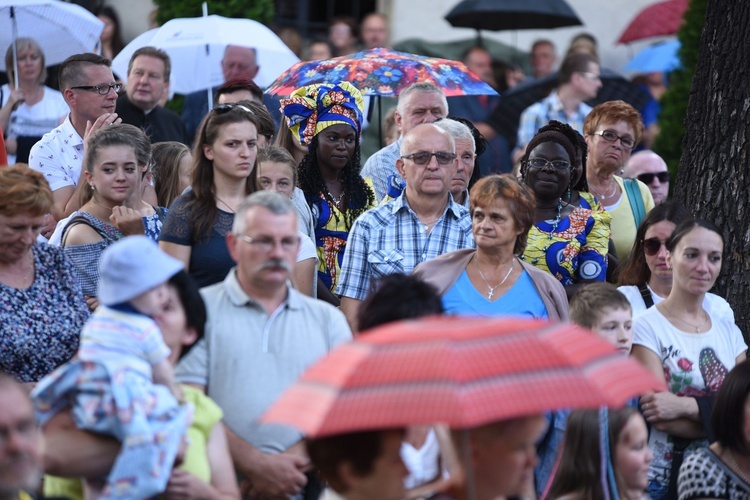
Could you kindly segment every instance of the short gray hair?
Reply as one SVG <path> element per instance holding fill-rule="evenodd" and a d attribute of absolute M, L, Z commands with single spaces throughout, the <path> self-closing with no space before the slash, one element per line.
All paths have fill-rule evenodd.
<path fill-rule="evenodd" d="M 276 215 L 294 214 L 296 219 L 296 210 L 292 202 L 288 197 L 272 191 L 258 191 L 248 196 L 239 206 L 236 211 L 232 228 L 233 234 L 244 234 L 246 223 L 246 215 L 249 210 L 254 207 L 261 207 L 266 209 Z"/>
<path fill-rule="evenodd" d="M 449 118 L 445 118 L 434 122 L 435 125 L 449 133 L 453 138 L 455 140 L 470 140 L 475 152 L 476 150 L 476 145 L 474 137 L 468 126 L 458 121 Z"/>
<path fill-rule="evenodd" d="M 442 89 L 434 84 L 429 82 L 416 82 L 405 89 L 398 95 L 397 110 L 402 115 L 404 103 L 411 94 L 416 92 L 423 93 L 437 93 L 441 95 L 447 111 L 448 107 L 447 100 Z"/>

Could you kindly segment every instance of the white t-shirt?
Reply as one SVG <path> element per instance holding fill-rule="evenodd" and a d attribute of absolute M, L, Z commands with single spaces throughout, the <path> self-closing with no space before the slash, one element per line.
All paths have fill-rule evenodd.
<path fill-rule="evenodd" d="M 11 114 L 8 128 L 5 132 L 6 137 L 14 137 L 23 136 L 40 137 L 57 127 L 70 110 L 60 92 L 45 86 L 43 90 L 42 100 L 32 106 L 22 103 Z M 9 100 L 11 91 L 9 85 L 5 84 L 0 89 L 2 96 L 0 106 L 4 106 Z M 15 164 L 17 156 L 8 154 L 9 165 Z"/>
<path fill-rule="evenodd" d="M 698 334 L 681 331 L 671 324 L 661 313 L 658 308 L 652 307 L 635 319 L 633 325 L 634 339 L 633 344 L 642 346 L 656 353 L 662 361 L 668 388 L 673 394 L 688 397 L 715 395 L 728 373 L 735 365 L 738 356 L 747 350 L 741 331 L 735 324 L 711 315 L 712 327 L 708 332 Z M 671 465 L 672 442 L 666 433 L 652 427 L 648 444 L 655 455 L 649 473 L 649 479 L 657 481 L 663 485 L 668 485 Z M 695 440 L 688 446 L 685 457 L 695 449 L 708 444 L 706 440 Z"/>
<path fill-rule="evenodd" d="M 703 307 L 712 317 L 717 317 L 735 324 L 735 319 L 733 311 L 728 302 L 723 298 L 715 294 L 707 293 L 704 298 Z M 637 286 L 620 286 L 617 290 L 624 294 L 632 306 L 632 313 L 634 319 L 647 310 L 646 305 Z M 658 295 L 647 285 L 655 306 L 666 299 Z"/>

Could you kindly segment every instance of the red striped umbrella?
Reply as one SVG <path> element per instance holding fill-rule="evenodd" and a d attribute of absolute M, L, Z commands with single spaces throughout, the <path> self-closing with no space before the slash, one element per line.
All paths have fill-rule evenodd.
<path fill-rule="evenodd" d="M 637 394 L 665 389 L 662 383 L 635 361 L 623 356 L 596 334 L 576 326 L 519 319 L 477 319 L 441 317 L 389 324 L 339 347 L 310 368 L 263 416 L 263 421 L 292 425 L 311 437 L 420 424 L 446 423 L 454 428 L 465 428 L 559 408 L 620 406 Z"/>
<path fill-rule="evenodd" d="M 619 44 L 655 37 L 676 34 L 683 21 L 684 14 L 688 7 L 690 0 L 667 0 L 649 6 L 640 11 L 627 27 L 618 40 Z"/>

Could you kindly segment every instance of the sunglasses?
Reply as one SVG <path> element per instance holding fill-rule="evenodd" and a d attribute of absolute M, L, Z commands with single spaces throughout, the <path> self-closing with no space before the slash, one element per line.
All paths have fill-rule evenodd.
<path fill-rule="evenodd" d="M 440 152 L 432 153 L 423 151 L 407 155 L 401 156 L 402 159 L 410 159 L 417 165 L 424 166 L 430 163 L 432 156 L 435 157 L 439 165 L 449 165 L 456 159 L 456 155 L 454 153 L 446 152 Z"/>
<path fill-rule="evenodd" d="M 644 184 L 649 185 L 653 182 L 654 178 L 657 178 L 661 184 L 668 183 L 670 180 L 670 175 L 668 171 L 662 171 L 664 172 L 652 173 L 644 173 L 637 176 L 637 179 L 644 183 Z"/>
<path fill-rule="evenodd" d="M 215 106 L 212 110 L 215 114 L 219 115 L 224 114 L 234 109 L 238 109 L 246 112 L 254 116 L 254 112 L 249 108 L 241 104 L 235 103 L 226 103 Z"/>
<path fill-rule="evenodd" d="M 649 256 L 653 256 L 657 254 L 661 249 L 662 245 L 666 245 L 666 240 L 661 240 L 657 238 L 650 238 L 642 240 L 645 254 Z"/>

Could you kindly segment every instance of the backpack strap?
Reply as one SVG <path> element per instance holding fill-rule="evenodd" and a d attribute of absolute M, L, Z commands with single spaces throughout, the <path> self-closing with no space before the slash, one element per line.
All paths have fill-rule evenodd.
<path fill-rule="evenodd" d="M 638 227 L 645 216 L 645 208 L 642 196 L 636 179 L 623 179 L 623 184 L 628 197 L 635 222 L 636 228 Z"/>

